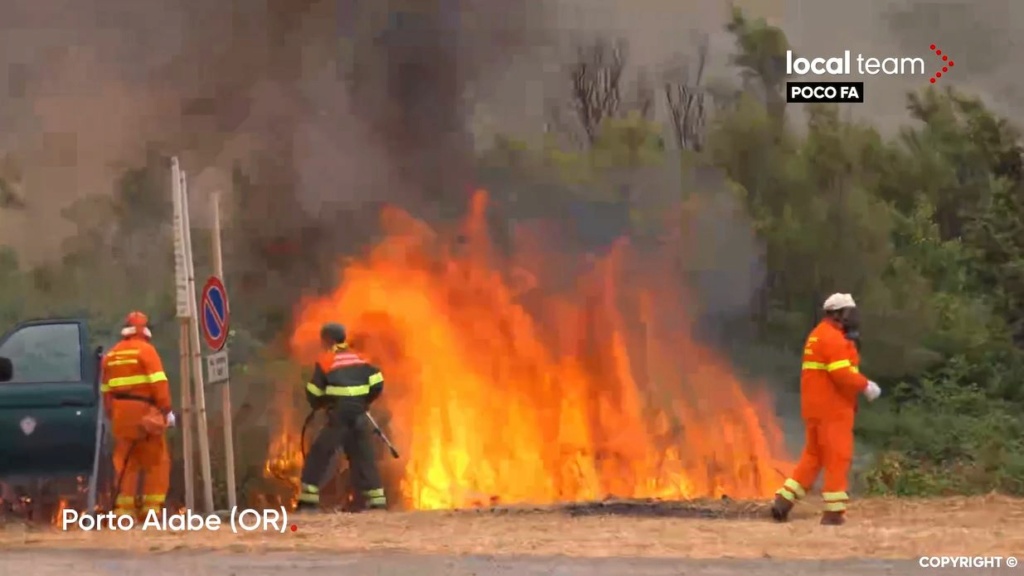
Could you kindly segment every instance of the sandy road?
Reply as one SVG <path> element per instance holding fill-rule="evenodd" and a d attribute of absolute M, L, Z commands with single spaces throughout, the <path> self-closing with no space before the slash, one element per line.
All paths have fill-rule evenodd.
<path fill-rule="evenodd" d="M 714 576 L 811 575 L 846 574 L 854 576 L 969 573 L 1024 574 L 1024 567 L 993 569 L 921 569 L 914 560 L 922 556 L 1014 556 L 1024 561 L 1024 500 L 991 496 L 932 500 L 869 500 L 856 502 L 847 527 L 821 527 L 817 521 L 818 505 L 802 506 L 788 525 L 775 525 L 747 504 L 663 503 L 652 508 L 600 505 L 597 510 L 539 509 L 322 515 L 289 519 L 296 531 L 234 533 L 230 530 L 186 532 L 93 532 L 33 528 L 12 522 L 0 531 L 0 576 L 29 573 L 38 576 L 107 574 L 151 576 L 197 574 L 237 575 L 332 574 L 380 576 L 637 576 L 698 575 Z"/>
<path fill-rule="evenodd" d="M 821 561 L 718 560 L 627 558 L 507 557 L 418 555 L 403 553 L 379 554 L 318 554 L 276 553 L 261 555 L 244 555 L 217 553 L 192 554 L 184 552 L 149 554 L 118 552 L 48 551 L 23 552 L 5 553 L 0 574 L 31 574 L 35 576 L 57 576 L 65 574 L 80 576 L 145 576 L 210 575 L 279 576 L 293 574 L 308 576 L 662 576 L 700 575 L 705 576 L 828 576 L 832 575 L 863 576 L 970 573 L 975 574 L 1014 574 L 1015 570 L 921 569 L 912 561 L 858 560 Z"/>

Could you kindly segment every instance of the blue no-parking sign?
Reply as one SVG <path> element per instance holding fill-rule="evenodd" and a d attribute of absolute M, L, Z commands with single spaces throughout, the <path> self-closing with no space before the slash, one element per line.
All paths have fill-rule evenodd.
<path fill-rule="evenodd" d="M 204 338 L 208 346 L 215 352 L 220 351 L 225 346 L 229 332 L 230 313 L 229 311 L 227 293 L 221 280 L 215 276 L 211 276 L 204 285 L 201 298 L 199 314 Z"/>

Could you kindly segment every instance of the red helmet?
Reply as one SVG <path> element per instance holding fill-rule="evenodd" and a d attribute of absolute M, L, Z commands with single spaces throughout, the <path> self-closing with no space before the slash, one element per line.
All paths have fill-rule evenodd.
<path fill-rule="evenodd" d="M 140 335 L 150 339 L 152 335 L 148 327 L 148 317 L 143 313 L 139 311 L 132 311 L 126 316 L 121 334 L 124 337 L 128 337 Z"/>

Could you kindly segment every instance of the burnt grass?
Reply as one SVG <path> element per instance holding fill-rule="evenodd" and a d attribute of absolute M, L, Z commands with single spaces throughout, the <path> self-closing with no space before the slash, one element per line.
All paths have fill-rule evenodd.
<path fill-rule="evenodd" d="M 767 517 L 769 504 L 765 502 L 739 501 L 724 497 L 720 499 L 703 499 L 680 501 L 671 501 L 652 499 L 608 499 L 600 501 L 573 503 L 541 507 L 509 506 L 494 506 L 477 508 L 452 512 L 457 513 L 507 515 L 540 514 L 562 513 L 571 517 L 588 517 L 615 516 L 649 518 L 674 518 L 720 520 L 762 519 Z"/>

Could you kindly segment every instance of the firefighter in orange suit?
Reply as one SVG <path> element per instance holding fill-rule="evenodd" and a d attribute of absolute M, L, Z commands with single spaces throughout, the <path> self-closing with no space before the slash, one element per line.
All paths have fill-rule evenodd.
<path fill-rule="evenodd" d="M 297 512 L 316 511 L 320 503 L 320 485 L 327 477 L 333 456 L 340 448 L 348 458 L 353 484 L 360 490 L 364 506 L 370 509 L 385 510 L 387 505 L 381 477 L 377 467 L 372 442 L 373 428 L 367 413 L 370 406 L 383 392 L 384 380 L 380 370 L 348 348 L 345 326 L 335 323 L 323 325 L 320 335 L 323 353 L 315 365 L 311 381 L 306 386 L 307 399 L 314 409 L 325 409 L 329 421 L 312 443 L 301 474 L 301 492 L 298 499 Z"/>
<path fill-rule="evenodd" d="M 103 359 L 102 374 L 102 390 L 104 394 L 104 403 L 114 439 L 113 461 L 117 491 L 114 514 L 142 517 L 151 510 L 162 510 L 169 485 L 170 458 L 165 437 L 165 429 L 175 425 L 175 417 L 172 409 L 168 380 L 158 353 L 150 341 L 152 336 L 146 314 L 135 311 L 128 314 L 121 332 L 122 339 L 110 349 Z"/>
<path fill-rule="evenodd" d="M 839 525 L 844 523 L 848 499 L 847 482 L 853 454 L 854 435 L 853 430 L 858 396 L 863 393 L 870 402 L 882 394 L 878 385 L 859 372 L 859 354 L 855 343 L 856 305 L 851 295 L 838 293 L 828 297 L 823 306 L 825 317 L 810 334 L 804 346 L 801 380 L 801 411 L 805 426 L 805 445 L 796 469 L 777 492 L 771 511 L 775 521 L 785 521 L 797 500 L 804 496 L 824 468 L 823 498 L 826 505 L 820 522 L 825 525 Z"/>

